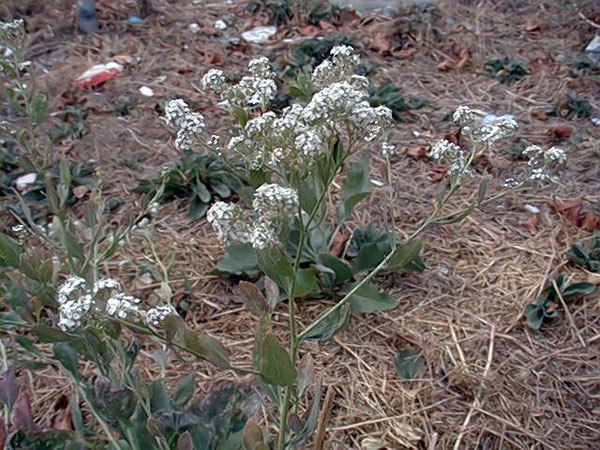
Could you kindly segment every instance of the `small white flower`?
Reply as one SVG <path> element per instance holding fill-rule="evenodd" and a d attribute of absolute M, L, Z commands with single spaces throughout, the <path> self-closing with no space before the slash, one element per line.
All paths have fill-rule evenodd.
<path fill-rule="evenodd" d="M 183 99 L 175 99 L 168 102 L 165 107 L 165 118 L 166 122 L 170 125 L 179 126 L 181 121 L 187 114 L 191 113 L 191 109 Z"/>
<path fill-rule="evenodd" d="M 207 220 L 217 232 L 219 240 L 226 244 L 233 242 L 249 242 L 251 233 L 250 226 L 246 221 L 243 215 L 243 211 L 238 205 L 230 204 L 223 202 L 215 202 L 206 213 Z"/>
<path fill-rule="evenodd" d="M 158 306 L 147 311 L 146 314 L 145 321 L 148 326 L 159 327 L 166 318 L 172 315 L 178 315 L 174 307 L 169 304 L 165 304 L 167 305 Z"/>
<path fill-rule="evenodd" d="M 80 290 L 86 286 L 86 280 L 80 277 L 72 276 L 65 281 L 58 291 L 57 301 L 59 305 L 67 302 L 76 291 Z"/>
<path fill-rule="evenodd" d="M 549 176 L 545 169 L 541 167 L 540 168 L 536 168 L 531 170 L 529 174 L 529 179 L 535 181 L 542 181 L 546 180 L 550 177 Z"/>
<path fill-rule="evenodd" d="M 252 60 L 249 62 L 248 66 L 250 74 L 254 77 L 266 79 L 274 78 L 275 74 L 272 69 L 268 58 L 263 56 Z"/>
<path fill-rule="evenodd" d="M 141 302 L 139 299 L 129 295 L 120 292 L 108 299 L 105 310 L 108 315 L 122 319 L 138 315 L 140 311 L 137 304 Z"/>
<path fill-rule="evenodd" d="M 383 142 L 381 151 L 382 155 L 386 158 L 388 158 L 395 154 L 395 149 L 396 149 L 395 145 L 393 145 L 387 142 Z"/>
<path fill-rule="evenodd" d="M 508 188 L 512 188 L 516 187 L 519 183 L 517 180 L 511 177 L 507 178 L 505 178 L 502 184 L 504 188 L 505 187 Z"/>
<path fill-rule="evenodd" d="M 555 166 L 559 166 L 565 164 L 567 160 L 566 154 L 564 150 L 558 147 L 552 147 L 544 152 L 544 160 L 547 166 L 551 167 Z"/>
<path fill-rule="evenodd" d="M 430 151 L 428 155 L 431 160 L 437 161 L 443 158 L 449 157 L 452 158 L 460 152 L 460 148 L 457 144 L 452 143 L 445 139 L 442 139 L 435 144 Z"/>
<path fill-rule="evenodd" d="M 226 86 L 226 79 L 225 75 L 223 71 L 219 69 L 210 69 L 204 76 L 201 80 L 202 87 L 206 90 L 211 90 L 217 94 L 223 92 Z"/>
<path fill-rule="evenodd" d="M 462 127 L 469 125 L 474 122 L 474 118 L 473 113 L 469 107 L 464 105 L 460 105 L 455 111 L 453 115 L 453 121 Z"/>

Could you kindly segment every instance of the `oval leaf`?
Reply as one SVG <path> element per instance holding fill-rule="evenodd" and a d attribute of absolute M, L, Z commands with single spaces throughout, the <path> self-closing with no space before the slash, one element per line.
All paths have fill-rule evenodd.
<path fill-rule="evenodd" d="M 407 349 L 399 352 L 394 361 L 397 374 L 402 378 L 409 380 L 417 377 L 425 367 L 425 362 L 420 352 L 413 349 Z"/>
<path fill-rule="evenodd" d="M 262 352 L 260 373 L 265 380 L 270 384 L 281 386 L 290 386 L 294 383 L 296 375 L 295 369 L 287 352 L 281 344 L 273 334 L 269 333 L 265 337 L 262 344 Z"/>

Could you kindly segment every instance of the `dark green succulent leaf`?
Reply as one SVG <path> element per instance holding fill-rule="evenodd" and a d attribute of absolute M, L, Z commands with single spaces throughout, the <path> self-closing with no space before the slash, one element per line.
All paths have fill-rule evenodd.
<path fill-rule="evenodd" d="M 353 264 L 353 269 L 355 273 L 375 268 L 380 264 L 390 251 L 389 245 L 374 242 L 372 243 L 366 243 L 362 245 Z"/>
<path fill-rule="evenodd" d="M 183 331 L 183 344 L 197 356 L 210 362 L 221 368 L 229 368 L 229 353 L 225 347 L 220 342 L 213 338 L 202 334 L 198 334 L 188 330 Z"/>
<path fill-rule="evenodd" d="M 301 298 L 313 294 L 318 293 L 320 289 L 318 282 L 317 275 L 318 271 L 315 267 L 311 267 L 307 269 L 299 269 L 296 275 L 296 282 L 294 290 L 294 296 L 297 298 Z"/>
<path fill-rule="evenodd" d="M 596 291 L 596 285 L 592 283 L 588 282 L 579 282 L 570 285 L 565 288 L 562 293 L 563 298 L 578 295 L 587 295 L 591 294 Z"/>
<path fill-rule="evenodd" d="M 265 444 L 263 431 L 256 423 L 252 421 L 248 421 L 245 427 L 243 434 L 243 444 L 244 450 L 267 450 L 268 448 Z"/>
<path fill-rule="evenodd" d="M 412 349 L 407 349 L 399 352 L 394 361 L 396 372 L 401 378 L 408 380 L 416 378 L 421 373 L 425 367 L 425 361 L 420 351 Z"/>
<path fill-rule="evenodd" d="M 281 246 L 277 245 L 263 250 L 255 250 L 257 262 L 262 272 L 278 284 L 280 287 L 285 288 L 287 285 L 287 280 L 293 276 L 294 272 L 292 265 L 289 261 L 288 256 Z"/>
<path fill-rule="evenodd" d="M 35 325 L 32 329 L 33 333 L 35 333 L 42 342 L 47 343 L 66 342 L 70 342 L 74 341 L 74 337 L 64 332 L 46 325 Z"/>
<path fill-rule="evenodd" d="M 525 318 L 526 316 L 528 326 L 533 329 L 538 330 L 540 329 L 544 320 L 544 308 L 538 305 L 533 304 L 529 304 L 525 311 Z"/>
<path fill-rule="evenodd" d="M 371 193 L 369 175 L 370 177 L 370 170 L 369 153 L 365 153 L 362 159 L 357 163 L 351 167 L 341 189 L 341 194 L 343 202 L 338 211 L 338 220 L 343 221 L 350 217 L 354 209 L 358 203 L 368 197 Z"/>

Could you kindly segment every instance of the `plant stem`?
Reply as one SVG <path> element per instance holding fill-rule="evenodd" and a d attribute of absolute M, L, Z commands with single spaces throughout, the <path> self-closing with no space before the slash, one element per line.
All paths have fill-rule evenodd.
<path fill-rule="evenodd" d="M 89 406 L 92 413 L 100 425 L 110 442 L 116 450 L 122 450 L 122 449 L 112 434 L 106 422 L 102 419 L 93 406 L 91 402 L 77 380 L 72 380 L 76 383 L 79 393 Z"/>

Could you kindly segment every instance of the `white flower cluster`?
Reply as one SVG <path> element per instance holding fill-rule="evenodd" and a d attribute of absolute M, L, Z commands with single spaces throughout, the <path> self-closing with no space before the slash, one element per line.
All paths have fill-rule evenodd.
<path fill-rule="evenodd" d="M 350 132 L 355 139 L 362 139 L 368 142 L 386 135 L 393 123 L 391 110 L 384 106 L 372 108 L 367 100 L 368 94 L 368 81 L 363 77 L 352 75 L 352 71 L 358 60 L 351 47 L 341 46 L 333 48 L 328 62 L 337 70 L 339 80 L 325 87 L 314 95 L 307 105 L 294 104 L 284 109 L 279 116 L 270 111 L 248 121 L 242 133 L 231 138 L 227 146 L 229 152 L 239 157 L 250 170 L 270 170 L 279 174 L 286 173 L 295 173 L 301 177 L 307 174 L 314 164 L 329 148 L 332 133 L 342 133 L 337 129 Z M 268 59 L 263 57 L 251 61 L 249 65 L 251 77 L 244 77 L 238 85 L 222 90 L 222 74 L 210 70 L 204 78 L 203 85 L 217 92 L 221 91 L 223 97 L 234 104 L 244 105 L 251 96 L 239 93 L 257 80 L 270 81 L 273 74 Z M 263 96 L 266 91 L 260 90 L 253 95 Z M 252 82 L 245 80 L 252 78 Z"/>
<path fill-rule="evenodd" d="M 353 75 L 354 68 L 358 65 L 360 60 L 358 55 L 355 55 L 352 47 L 343 45 L 340 45 L 333 48 L 330 53 L 330 58 L 325 60 L 314 69 L 312 76 L 313 84 L 318 87 L 323 87 L 338 82 L 350 82 L 353 76 L 358 83 L 364 83 L 366 80 L 366 85 L 362 84 L 364 89 L 368 89 L 368 82 L 366 78 Z"/>
<path fill-rule="evenodd" d="M 251 211 L 243 211 L 239 206 L 218 202 L 213 205 L 207 213 L 207 219 L 216 231 L 221 242 L 228 244 L 234 242 L 251 243 L 254 248 L 263 249 L 270 247 L 276 244 L 283 225 L 289 216 L 294 215 L 298 207 L 299 202 L 297 194 L 293 189 L 282 187 L 276 184 L 265 184 L 256 189 Z"/>
<path fill-rule="evenodd" d="M 226 243 L 233 242 L 239 242 L 246 243 L 250 241 L 251 235 L 250 225 L 245 221 L 244 212 L 240 206 L 223 202 L 215 202 L 207 212 L 207 220 L 217 232 L 219 240 Z"/>
<path fill-rule="evenodd" d="M 468 166 L 473 158 L 479 155 L 482 150 L 486 150 L 494 143 L 504 138 L 514 135 L 518 128 L 516 121 L 510 115 L 485 121 L 483 125 L 475 125 L 474 113 L 466 106 L 459 106 L 453 115 L 453 121 L 461 127 L 461 131 L 472 141 L 473 147 L 469 152 L 459 146 L 444 139 L 436 143 L 429 152 L 429 157 L 433 160 L 444 160 L 448 165 L 448 176 L 453 177 L 461 177 L 471 174 Z M 549 169 L 564 165 L 567 159 L 565 151 L 557 147 L 553 147 L 545 151 L 537 145 L 530 145 L 523 151 L 523 155 L 528 161 L 527 180 L 534 181 L 543 181 L 549 178 Z M 503 186 L 509 188 L 517 187 L 523 183 L 511 177 L 504 180 Z"/>
<path fill-rule="evenodd" d="M 220 95 L 223 100 L 232 105 L 239 106 L 264 107 L 270 100 L 274 98 L 277 90 L 276 84 L 274 80 L 275 74 L 272 70 L 268 58 L 264 57 L 260 57 L 249 62 L 249 69 L 250 75 L 242 77 L 238 84 L 234 85 L 228 85 L 223 71 L 216 69 L 212 69 L 207 72 L 202 79 L 201 84 L 205 90 L 212 90 L 215 94 Z"/>
<path fill-rule="evenodd" d="M 168 303 L 164 305 L 149 309 L 146 313 L 145 317 L 145 321 L 148 326 L 159 327 L 166 318 L 172 315 L 178 315 L 174 307 Z"/>
<path fill-rule="evenodd" d="M 463 134 L 476 144 L 484 144 L 488 147 L 503 139 L 511 137 L 515 134 L 518 129 L 518 124 L 511 116 L 504 116 L 490 121 L 477 124 L 473 113 L 469 107 L 464 105 L 458 107 L 453 115 L 453 121 L 459 125 Z"/>
<path fill-rule="evenodd" d="M 191 150 L 199 134 L 201 134 L 205 127 L 205 123 L 204 116 L 199 113 L 191 111 L 191 109 L 183 99 L 176 99 L 168 102 L 165 107 L 165 119 L 168 124 L 179 128 L 176 138 L 175 143 L 176 148 L 181 151 L 186 151 Z"/>
<path fill-rule="evenodd" d="M 558 147 L 552 147 L 545 151 L 539 145 L 529 145 L 523 152 L 523 156 L 528 159 L 528 179 L 534 181 L 543 181 L 549 179 L 550 175 L 549 170 L 550 169 L 564 165 L 567 161 L 567 157 L 565 151 Z"/>
<path fill-rule="evenodd" d="M 120 319 L 133 318 L 144 318 L 148 324 L 158 326 L 167 315 L 176 313 L 175 309 L 170 305 L 154 308 L 147 311 L 141 310 L 139 306 L 140 300 L 130 295 L 123 293 L 119 281 L 110 278 L 100 279 L 89 289 L 85 279 L 76 276 L 68 278 L 58 291 L 57 300 L 59 307 L 59 319 L 58 326 L 64 331 L 74 331 L 83 326 L 85 322 L 103 314 Z"/>
<path fill-rule="evenodd" d="M 26 33 L 25 32 L 25 25 L 23 19 L 14 19 L 12 22 L 0 22 L 0 42 L 4 42 L 10 47 L 18 47 L 22 45 L 24 41 Z"/>

